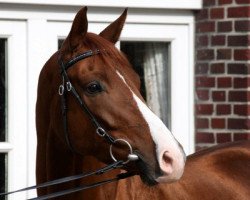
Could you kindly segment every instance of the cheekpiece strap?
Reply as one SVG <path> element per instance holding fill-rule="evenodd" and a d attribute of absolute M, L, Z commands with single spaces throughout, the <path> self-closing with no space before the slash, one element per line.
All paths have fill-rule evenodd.
<path fill-rule="evenodd" d="M 59 93 L 62 97 L 62 108 L 64 120 L 64 130 L 66 139 L 68 144 L 73 152 L 76 152 L 73 147 L 70 141 L 67 128 L 67 115 L 66 96 L 65 91 L 70 92 L 73 94 L 73 95 L 77 100 L 81 107 L 84 111 L 89 117 L 96 128 L 96 133 L 105 139 L 111 144 L 114 144 L 114 138 L 105 131 L 99 123 L 98 121 L 89 109 L 85 103 L 80 97 L 78 93 L 75 89 L 71 83 L 67 73 L 67 69 L 68 69 L 72 66 L 79 61 L 92 56 L 95 55 L 100 54 L 100 49 L 95 49 L 97 50 L 89 50 L 85 52 L 78 55 L 69 61 L 65 63 L 63 61 L 60 55 L 58 61 L 61 68 L 61 73 L 63 82 L 59 87 Z"/>

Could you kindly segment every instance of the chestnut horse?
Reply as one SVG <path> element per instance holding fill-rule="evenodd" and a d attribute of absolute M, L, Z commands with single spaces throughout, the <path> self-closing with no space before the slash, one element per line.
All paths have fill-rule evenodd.
<path fill-rule="evenodd" d="M 243 144 L 234 144 L 229 147 L 225 146 L 201 152 L 189 157 L 183 174 L 186 159 L 183 149 L 159 118 L 150 111 L 140 94 L 140 83 L 138 75 L 134 72 L 126 58 L 114 45 L 118 40 L 126 18 L 127 10 L 115 21 L 106 28 L 98 35 L 87 32 L 88 25 L 85 7 L 78 11 L 69 34 L 59 51 L 50 58 L 42 69 L 39 80 L 36 113 L 37 137 L 38 141 L 37 148 L 37 162 L 36 166 L 37 184 L 56 179 L 89 171 L 93 171 L 113 162 L 117 159 L 123 161 L 122 169 L 117 169 L 101 175 L 88 177 L 83 179 L 36 190 L 39 196 L 94 183 L 115 176 L 123 171 L 130 172 L 135 176 L 87 190 L 56 198 L 62 200 L 70 199 L 74 200 L 115 199 L 193 199 L 250 199 L 250 148 L 249 143 Z"/>

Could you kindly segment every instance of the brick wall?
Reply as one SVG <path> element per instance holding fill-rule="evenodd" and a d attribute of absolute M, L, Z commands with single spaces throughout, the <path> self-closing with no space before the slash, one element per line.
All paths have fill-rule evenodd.
<path fill-rule="evenodd" d="M 196 98 L 195 102 L 196 114 L 195 124 L 196 130 L 196 150 L 220 143 L 241 140 L 250 140 L 250 0 L 203 0 L 203 9 L 196 14 L 196 64 L 195 68 Z"/>

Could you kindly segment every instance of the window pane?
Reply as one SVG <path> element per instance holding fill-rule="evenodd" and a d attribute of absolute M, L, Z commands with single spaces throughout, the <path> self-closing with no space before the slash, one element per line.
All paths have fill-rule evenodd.
<path fill-rule="evenodd" d="M 7 154 L 3 153 L 0 153 L 0 193 L 8 191 L 6 190 L 7 186 Z M 5 197 L 0 197 L 0 200 L 5 200 Z"/>
<path fill-rule="evenodd" d="M 6 60 L 7 54 L 6 49 L 7 43 L 7 39 L 1 39 L 0 37 L 0 95 L 1 93 L 0 98 L 0 142 L 6 141 L 7 135 L 6 137 L 7 129 L 7 125 L 6 127 L 7 121 L 7 75 L 6 77 L 7 71 L 7 65 L 6 67 L 7 59 Z"/>
<path fill-rule="evenodd" d="M 170 129 L 171 115 L 171 109 L 170 105 L 171 101 L 170 96 L 170 79 L 171 81 L 169 62 L 169 43 L 165 42 L 129 42 L 121 42 L 121 50 L 126 54 L 128 58 L 135 70 L 139 74 L 141 81 L 141 94 L 146 100 L 149 106 L 163 121 Z"/>
<path fill-rule="evenodd" d="M 60 49 L 64 41 L 64 39 L 58 39 L 58 49 Z"/>

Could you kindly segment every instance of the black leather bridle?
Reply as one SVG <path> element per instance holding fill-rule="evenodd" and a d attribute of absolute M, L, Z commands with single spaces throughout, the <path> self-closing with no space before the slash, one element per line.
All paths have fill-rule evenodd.
<path fill-rule="evenodd" d="M 134 154 L 131 146 L 127 140 L 123 139 L 114 139 L 100 124 L 96 118 L 82 99 L 76 90 L 71 83 L 67 73 L 67 70 L 72 66 L 79 61 L 87 58 L 101 53 L 100 50 L 94 50 L 96 51 L 89 50 L 75 57 L 68 62 L 64 63 L 60 55 L 58 61 L 59 62 L 62 79 L 62 83 L 59 87 L 59 91 L 58 92 L 61 97 L 64 133 L 66 142 L 72 152 L 78 154 L 83 155 L 76 150 L 72 144 L 68 133 L 67 116 L 67 109 L 68 111 L 67 102 L 67 92 L 71 92 L 76 99 L 79 104 L 81 108 L 88 116 L 96 129 L 96 133 L 100 136 L 104 138 L 110 145 L 110 155 L 114 162 L 102 168 L 95 171 L 66 177 L 46 182 L 11 192 L 1 193 L 0 196 L 4 196 L 15 193 L 34 189 L 41 188 L 68 182 L 75 180 L 81 179 L 89 176 L 102 174 L 111 170 L 119 168 L 123 166 L 129 162 L 138 160 L 138 155 Z M 57 197 L 92 188 L 123 179 L 134 175 L 133 173 L 125 172 L 127 173 L 122 173 L 113 178 L 87 185 L 78 186 L 78 187 L 65 190 L 42 196 L 28 199 L 29 200 L 43 200 Z M 129 153 L 127 161 L 120 160 L 116 160 L 112 152 L 112 145 L 118 142 L 121 142 L 127 145 L 129 148 L 130 153 Z"/>
<path fill-rule="evenodd" d="M 95 51 L 89 50 L 77 56 L 71 60 L 66 63 L 63 62 L 62 58 L 59 57 L 59 62 L 61 73 L 62 79 L 62 83 L 59 87 L 59 95 L 61 96 L 62 108 L 63 122 L 64 128 L 64 132 L 67 145 L 70 147 L 71 151 L 76 153 L 78 154 L 82 154 L 79 152 L 73 147 L 69 137 L 67 123 L 67 109 L 68 111 L 67 104 L 66 100 L 67 98 L 67 92 L 71 92 L 74 97 L 75 97 L 81 108 L 87 115 L 90 119 L 93 125 L 95 126 L 97 134 L 105 139 L 108 143 L 113 144 L 115 143 L 115 139 L 111 136 L 105 130 L 100 124 L 96 118 L 82 99 L 72 84 L 68 76 L 67 71 L 72 66 L 79 61 L 100 53 L 99 49 Z"/>
<path fill-rule="evenodd" d="M 87 58 L 101 53 L 101 51 L 97 49 L 96 51 L 90 50 L 85 52 L 81 54 L 80 54 L 69 61 L 65 63 L 63 61 L 60 55 L 59 56 L 59 62 L 61 73 L 62 79 L 62 83 L 59 87 L 59 88 L 58 92 L 61 97 L 62 107 L 63 122 L 65 139 L 67 144 L 73 153 L 76 153 L 81 155 L 81 153 L 75 149 L 70 140 L 67 123 L 67 109 L 68 111 L 67 102 L 67 92 L 71 92 L 79 104 L 81 108 L 87 115 L 96 129 L 96 133 L 100 136 L 104 138 L 110 145 L 110 155 L 112 159 L 116 162 L 117 160 L 114 156 L 112 152 L 112 145 L 119 142 L 124 144 L 128 146 L 130 152 L 128 156 L 128 160 L 123 162 L 124 165 L 130 161 L 133 161 L 138 159 L 138 155 L 134 154 L 132 148 L 130 144 L 127 140 L 123 139 L 114 139 L 100 124 L 94 115 L 89 109 L 85 102 L 83 101 L 78 93 L 72 84 L 68 76 L 67 71 L 72 66 L 79 61 Z"/>

